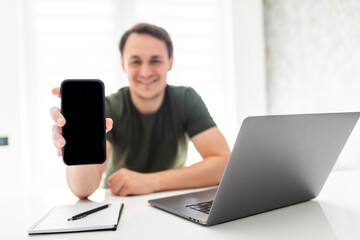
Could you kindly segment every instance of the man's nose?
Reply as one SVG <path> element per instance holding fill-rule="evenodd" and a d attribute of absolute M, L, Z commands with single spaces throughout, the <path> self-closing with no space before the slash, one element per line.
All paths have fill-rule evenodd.
<path fill-rule="evenodd" d="M 152 70 L 150 65 L 148 64 L 142 64 L 142 65 L 140 69 L 139 75 L 142 77 L 146 78 L 151 76 L 153 71 Z"/>

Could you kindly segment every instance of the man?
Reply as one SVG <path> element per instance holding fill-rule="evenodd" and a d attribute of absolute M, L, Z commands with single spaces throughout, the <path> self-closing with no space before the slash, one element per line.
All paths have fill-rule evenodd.
<path fill-rule="evenodd" d="M 129 87 L 123 88 L 106 98 L 107 161 L 103 164 L 96 165 L 68 166 L 66 171 L 67 181 L 72 192 L 80 198 L 86 198 L 98 188 L 105 171 L 105 184 L 110 189 L 112 194 L 121 196 L 145 194 L 166 190 L 201 187 L 219 184 L 228 159 L 230 154 L 230 150 L 225 139 L 213 121 L 205 105 L 198 94 L 191 88 L 169 86 L 166 81 L 167 77 L 167 72 L 171 70 L 173 62 L 173 49 L 170 37 L 164 29 L 148 24 L 142 23 L 136 25 L 124 34 L 119 45 L 121 56 L 121 65 L 129 80 Z M 60 157 L 61 149 L 65 144 L 65 140 L 60 133 L 60 128 L 65 125 L 66 121 L 60 112 L 59 108 L 55 107 L 49 110 L 55 123 L 53 130 L 53 140 Z M 189 137 L 204 160 L 200 162 L 184 168 Z M 59 88 L 55 88 L 52 93 L 59 96 L 60 92 Z"/>

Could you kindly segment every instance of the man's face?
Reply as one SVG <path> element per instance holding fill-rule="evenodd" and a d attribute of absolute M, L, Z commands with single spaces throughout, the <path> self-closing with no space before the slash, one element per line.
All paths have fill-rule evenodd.
<path fill-rule="evenodd" d="M 130 91 L 133 96 L 142 100 L 152 100 L 162 96 L 165 90 L 167 73 L 172 67 L 173 58 L 169 58 L 167 48 L 165 42 L 147 34 L 141 34 L 133 33 L 129 35 L 123 50 L 123 55 L 121 59 L 123 70 L 127 73 L 130 87 Z"/>

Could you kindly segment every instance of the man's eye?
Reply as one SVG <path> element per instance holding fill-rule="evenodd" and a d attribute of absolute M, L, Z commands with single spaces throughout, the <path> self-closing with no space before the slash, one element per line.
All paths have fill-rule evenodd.
<path fill-rule="evenodd" d="M 138 61 L 134 61 L 130 63 L 134 64 L 140 64 L 142 62 Z"/>
<path fill-rule="evenodd" d="M 155 63 L 160 63 L 160 61 L 158 60 L 153 60 L 150 62 Z"/>

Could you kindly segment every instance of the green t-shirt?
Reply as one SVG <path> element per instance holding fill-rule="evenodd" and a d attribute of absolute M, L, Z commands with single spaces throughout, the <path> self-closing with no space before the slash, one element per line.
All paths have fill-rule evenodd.
<path fill-rule="evenodd" d="M 121 168 L 125 168 L 139 172 L 147 173 L 176 168 L 183 167 L 186 161 L 189 138 L 191 138 L 197 134 L 216 125 L 213 120 L 200 96 L 191 87 L 178 87 L 167 85 L 163 102 L 158 111 L 153 114 L 146 115 L 142 114 L 136 109 L 131 100 L 129 88 L 127 87 L 121 88 L 118 92 L 106 97 L 106 117 L 113 119 L 113 129 L 107 133 L 107 140 L 112 143 L 112 149 L 105 173 L 105 186 L 107 186 L 107 178 L 116 171 Z"/>

